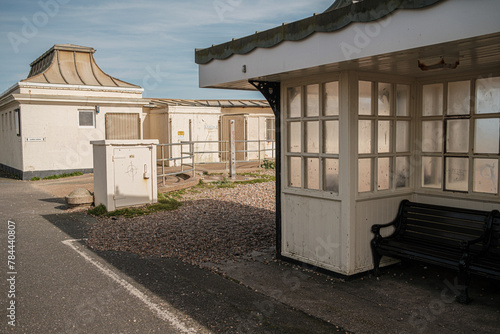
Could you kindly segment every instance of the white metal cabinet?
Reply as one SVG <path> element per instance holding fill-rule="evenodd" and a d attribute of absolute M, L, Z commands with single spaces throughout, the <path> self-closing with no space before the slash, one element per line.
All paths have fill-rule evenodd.
<path fill-rule="evenodd" d="M 118 140 L 92 141 L 94 149 L 94 185 L 95 205 L 104 204 L 110 212 L 117 208 L 145 204 L 151 204 L 157 202 L 156 146 L 159 142 L 156 140 L 136 140 L 130 141 Z"/>

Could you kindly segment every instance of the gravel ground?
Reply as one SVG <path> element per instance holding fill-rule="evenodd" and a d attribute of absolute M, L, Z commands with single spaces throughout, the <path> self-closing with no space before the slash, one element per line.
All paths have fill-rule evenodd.
<path fill-rule="evenodd" d="M 238 260 L 252 252 L 272 248 L 275 244 L 275 182 L 266 182 L 257 184 L 239 185 L 234 188 L 210 189 L 196 189 L 196 191 L 187 191 L 182 200 L 183 206 L 174 211 L 159 212 L 152 215 L 133 218 L 99 218 L 98 223 L 91 228 L 87 244 L 90 248 L 103 251 L 121 251 L 139 254 L 144 257 L 149 256 L 174 257 L 195 265 L 217 264 L 229 260 Z"/>

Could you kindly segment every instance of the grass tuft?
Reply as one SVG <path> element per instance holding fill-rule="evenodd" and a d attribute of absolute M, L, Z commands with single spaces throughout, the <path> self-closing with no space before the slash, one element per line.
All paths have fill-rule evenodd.
<path fill-rule="evenodd" d="M 83 173 L 81 172 L 73 172 L 71 173 L 66 173 L 55 175 L 48 176 L 43 178 L 43 180 L 51 180 L 64 178 L 83 175 Z M 35 177 L 31 179 L 32 181 L 39 180 L 41 179 L 39 178 Z"/>
<path fill-rule="evenodd" d="M 149 215 L 161 211 L 169 211 L 178 209 L 183 204 L 176 199 L 169 196 L 165 194 L 159 193 L 158 196 L 158 203 L 153 204 L 142 207 L 130 208 L 124 208 L 120 209 L 110 212 L 107 211 L 106 207 L 102 204 L 92 209 L 88 209 L 88 214 L 96 216 L 113 217 L 117 217 L 122 216 L 127 218 L 131 218 L 135 217 Z"/>

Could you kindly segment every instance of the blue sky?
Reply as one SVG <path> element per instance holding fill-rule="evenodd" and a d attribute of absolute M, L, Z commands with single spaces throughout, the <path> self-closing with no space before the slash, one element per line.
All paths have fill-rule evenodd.
<path fill-rule="evenodd" d="M 25 79 L 30 69 L 30 63 L 55 44 L 74 44 L 96 48 L 95 58 L 99 66 L 108 74 L 131 83 L 139 85 L 145 89 L 144 97 L 199 99 L 248 98 L 263 98 L 259 93 L 223 90 L 203 89 L 198 88 L 198 67 L 194 62 L 194 49 L 207 47 L 278 26 L 283 22 L 292 22 L 326 10 L 334 0 L 185 0 L 98 1 L 92 0 L 12 0 L 3 3 L 0 15 L 1 44 L 0 55 L 0 92 L 4 91 L 20 80 Z"/>

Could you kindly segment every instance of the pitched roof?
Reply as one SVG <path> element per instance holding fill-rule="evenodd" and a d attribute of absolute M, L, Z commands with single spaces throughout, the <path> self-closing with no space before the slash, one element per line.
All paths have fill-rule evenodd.
<path fill-rule="evenodd" d="M 22 82 L 47 83 L 54 84 L 81 85 L 112 87 L 142 88 L 115 78 L 107 74 L 101 70 L 95 61 L 93 54 L 95 51 L 93 48 L 68 44 L 61 45 L 55 45 L 30 64 L 31 69 L 27 79 L 22 80 Z"/>
<path fill-rule="evenodd" d="M 304 39 L 317 32 L 333 32 L 341 29 L 355 22 L 369 22 L 377 20 L 399 9 L 418 9 L 426 7 L 445 0 L 366 0 L 355 2 L 352 0 L 338 0 L 324 12 L 302 20 L 287 24 L 268 30 L 222 44 L 213 46 L 209 48 L 196 50 L 195 55 L 195 62 L 198 64 L 206 64 L 214 60 L 223 60 L 228 58 L 235 54 L 247 54 L 257 48 L 271 48 L 285 41 L 299 41 Z"/>

